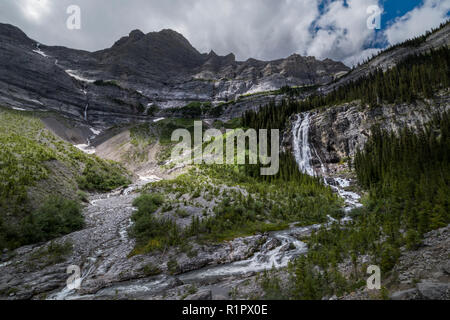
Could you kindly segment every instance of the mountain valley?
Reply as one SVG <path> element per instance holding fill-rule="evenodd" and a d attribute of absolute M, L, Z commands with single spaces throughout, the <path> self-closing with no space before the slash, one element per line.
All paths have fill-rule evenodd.
<path fill-rule="evenodd" d="M 450 222 L 449 56 L 450 26 L 448 22 L 424 36 L 404 42 L 351 69 L 340 62 L 296 55 L 273 61 L 236 61 L 234 54 L 199 53 L 182 35 L 169 29 L 146 34 L 136 29 L 109 48 L 92 52 L 39 44 L 12 25 L 0 24 L 0 174 L 2 178 L 0 193 L 0 299 L 112 300 L 116 299 L 181 300 L 275 299 L 297 300 L 408 299 L 449 299 L 450 290 L 448 226 Z M 175 163 L 170 157 L 175 145 L 170 136 L 177 128 L 192 132 L 194 120 L 201 121 L 205 130 L 216 129 L 224 136 L 239 129 L 281 129 L 280 173 L 270 178 L 257 175 L 261 165 L 217 165 Z M 381 290 L 366 290 L 367 269 L 371 264 L 380 266 L 383 276 Z M 77 289 L 67 287 L 68 266 L 79 266 L 81 286 Z"/>

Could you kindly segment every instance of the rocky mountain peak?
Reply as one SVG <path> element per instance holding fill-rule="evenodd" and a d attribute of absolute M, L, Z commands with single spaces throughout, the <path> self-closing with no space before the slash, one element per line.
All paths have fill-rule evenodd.
<path fill-rule="evenodd" d="M 200 56 L 200 54 L 190 43 L 183 35 L 173 30 L 169 29 L 164 29 L 160 31 L 148 33 L 146 37 L 147 41 L 152 41 L 166 45 L 172 47 L 190 51 L 196 55 Z"/>
<path fill-rule="evenodd" d="M 145 35 L 142 31 L 138 30 L 134 30 L 130 32 L 128 36 L 125 36 L 123 37 L 114 44 L 112 48 L 117 48 L 135 43 L 145 37 Z"/>
<path fill-rule="evenodd" d="M 210 58 L 214 57 L 218 57 L 218 55 L 212 50 L 208 53 L 208 57 Z"/>
<path fill-rule="evenodd" d="M 288 59 L 297 59 L 301 58 L 303 59 L 304 57 L 296 53 L 293 54 L 288 57 Z"/>
<path fill-rule="evenodd" d="M 125 77 L 148 77 L 160 81 L 167 81 L 176 75 L 185 73 L 203 64 L 205 59 L 189 42 L 186 38 L 177 32 L 169 29 L 165 29 L 158 32 L 152 32 L 145 34 L 139 30 L 135 30 L 115 43 L 111 48 L 96 52 L 94 55 L 106 69 L 110 78 Z"/>
<path fill-rule="evenodd" d="M 129 38 L 135 40 L 139 40 L 144 37 L 145 37 L 145 35 L 141 30 L 137 29 L 132 31 L 131 31 L 129 35 Z"/>
<path fill-rule="evenodd" d="M 132 51 L 136 46 L 140 49 L 158 48 L 163 51 L 167 48 L 174 50 L 185 50 L 199 56 L 200 54 L 189 42 L 184 36 L 175 31 L 169 29 L 165 29 L 158 32 L 152 32 L 145 34 L 140 30 L 137 29 L 130 32 L 128 36 L 123 37 L 118 41 L 109 49 L 103 50 L 103 52 L 108 50 L 112 51 L 119 48 L 124 48 Z"/>
<path fill-rule="evenodd" d="M 231 53 L 227 55 L 226 54 L 225 59 L 226 61 L 231 63 L 236 61 L 236 58 L 234 54 L 232 53 Z"/>

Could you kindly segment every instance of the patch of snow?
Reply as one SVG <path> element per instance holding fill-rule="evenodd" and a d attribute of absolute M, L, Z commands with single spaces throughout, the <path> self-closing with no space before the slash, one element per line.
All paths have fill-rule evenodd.
<path fill-rule="evenodd" d="M 22 108 L 16 107 L 12 107 L 13 110 L 22 111 L 27 111 L 27 110 Z"/>
<path fill-rule="evenodd" d="M 43 105 L 43 103 L 37 100 L 33 99 L 32 99 L 28 101 L 36 103 L 38 104 Z"/>
<path fill-rule="evenodd" d="M 338 79 L 342 77 L 348 73 L 348 71 L 343 71 L 339 72 L 335 74 L 334 73 L 334 78 L 337 79 Z"/>
<path fill-rule="evenodd" d="M 155 123 L 159 122 L 165 119 L 163 116 L 162 118 L 158 118 L 153 121 Z"/>
<path fill-rule="evenodd" d="M 256 94 L 258 93 L 270 91 L 277 90 L 278 88 L 269 82 L 267 82 L 265 83 L 257 84 L 252 86 L 249 90 L 244 93 L 244 95 L 249 94 Z"/>
<path fill-rule="evenodd" d="M 149 175 L 151 176 L 139 176 L 139 180 L 145 182 L 152 182 L 161 181 L 162 179 L 154 175 Z"/>
<path fill-rule="evenodd" d="M 88 83 L 93 83 L 97 80 L 88 79 L 83 77 L 78 74 L 76 70 L 65 70 L 66 73 L 73 78 L 80 81 Z"/>
<path fill-rule="evenodd" d="M 34 49 L 36 50 L 31 50 L 34 52 L 46 58 L 50 57 L 49 56 L 45 54 L 42 50 L 38 49 Z"/>

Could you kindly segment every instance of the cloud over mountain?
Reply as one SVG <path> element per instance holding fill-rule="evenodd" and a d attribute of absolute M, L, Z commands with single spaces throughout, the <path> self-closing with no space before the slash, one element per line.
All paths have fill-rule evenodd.
<path fill-rule="evenodd" d="M 168 1 L 150 0 L 135 0 L 131 1 L 109 0 L 2 0 L 0 4 L 0 21 L 17 25 L 33 38 L 47 44 L 58 44 L 92 51 L 109 47 L 115 40 L 135 29 L 140 29 L 146 33 L 168 28 L 181 32 L 200 52 L 208 52 L 212 49 L 219 54 L 224 55 L 233 52 L 240 61 L 251 57 L 268 60 L 286 57 L 293 53 L 304 55 L 313 55 L 321 59 L 328 58 L 344 61 L 348 64 L 353 64 L 376 52 L 374 48 L 380 38 L 386 38 L 389 43 L 396 43 L 437 25 L 446 19 L 450 5 L 449 0 L 425 0 L 424 4 L 403 16 L 399 16 L 387 29 L 376 32 L 367 28 L 367 7 L 373 5 L 383 6 L 383 0 L 215 0 L 172 0 Z M 82 15 L 82 30 L 73 31 L 66 29 L 67 7 L 74 4 L 80 6 Z"/>

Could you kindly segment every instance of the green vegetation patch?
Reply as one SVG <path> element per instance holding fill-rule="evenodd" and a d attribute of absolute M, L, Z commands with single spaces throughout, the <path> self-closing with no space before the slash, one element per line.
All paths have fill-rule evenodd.
<path fill-rule="evenodd" d="M 84 220 L 81 211 L 81 207 L 77 201 L 70 200 L 55 196 L 51 196 L 35 211 L 29 216 L 25 218 L 23 228 L 21 235 L 26 243 L 34 243 L 47 241 L 80 229 L 84 226 Z"/>
<path fill-rule="evenodd" d="M 27 262 L 29 266 L 38 266 L 41 268 L 51 265 L 64 262 L 68 256 L 72 253 L 73 249 L 72 243 L 68 241 L 60 244 L 58 243 L 52 242 L 47 246 L 41 248 L 36 251 L 30 256 L 30 260 Z"/>

